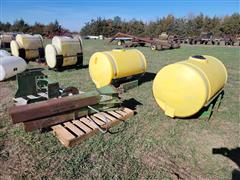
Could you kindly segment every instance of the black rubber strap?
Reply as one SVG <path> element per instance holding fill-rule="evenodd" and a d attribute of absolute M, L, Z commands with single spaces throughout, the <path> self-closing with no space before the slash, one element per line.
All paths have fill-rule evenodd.
<path fill-rule="evenodd" d="M 83 53 L 77 53 L 77 61 L 76 65 L 79 66 L 83 66 Z"/>
<path fill-rule="evenodd" d="M 39 56 L 39 58 L 44 58 L 45 56 L 44 48 L 38 48 Z"/>
<path fill-rule="evenodd" d="M 19 51 L 19 57 L 23 58 L 24 60 L 26 57 L 26 52 L 24 48 L 20 48 Z"/>
<path fill-rule="evenodd" d="M 56 55 L 56 68 L 58 69 L 62 68 L 63 62 L 63 56 L 61 55 Z"/>

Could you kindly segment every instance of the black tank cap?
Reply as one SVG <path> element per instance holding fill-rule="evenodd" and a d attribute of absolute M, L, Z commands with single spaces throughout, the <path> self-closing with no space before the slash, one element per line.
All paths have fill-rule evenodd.
<path fill-rule="evenodd" d="M 202 60 L 206 60 L 206 58 L 201 55 L 194 55 L 196 56 L 192 56 L 192 58 L 201 59 Z"/>

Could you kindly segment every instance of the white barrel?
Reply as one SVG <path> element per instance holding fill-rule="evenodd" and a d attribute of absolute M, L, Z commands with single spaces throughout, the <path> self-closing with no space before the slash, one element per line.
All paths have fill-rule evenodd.
<path fill-rule="evenodd" d="M 11 41 L 10 47 L 11 49 L 11 51 L 14 56 L 18 56 L 28 60 L 33 59 L 39 58 L 39 57 L 43 56 L 40 51 L 40 49 L 43 49 L 43 40 L 42 36 L 38 34 L 36 35 L 23 34 L 19 34 L 16 36 L 16 40 Z"/>
<path fill-rule="evenodd" d="M 11 56 L 11 54 L 5 50 L 0 50 L 0 58 L 3 57 L 7 56 Z"/>
<path fill-rule="evenodd" d="M 0 57 L 0 81 L 7 79 L 16 75 L 26 70 L 27 66 L 25 60 L 20 57 L 12 56 L 3 56 L 5 57 Z"/>
<path fill-rule="evenodd" d="M 45 49 L 45 53 L 46 61 L 49 67 L 52 68 L 58 68 L 62 67 L 76 65 L 80 65 L 80 60 L 82 63 L 82 46 L 81 39 L 79 38 L 72 38 L 64 36 L 55 36 L 52 40 L 52 44 L 48 44 Z"/>

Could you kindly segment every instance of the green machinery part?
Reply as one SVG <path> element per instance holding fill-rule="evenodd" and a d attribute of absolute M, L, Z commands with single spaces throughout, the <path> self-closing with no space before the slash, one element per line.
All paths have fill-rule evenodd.
<path fill-rule="evenodd" d="M 210 100 L 208 104 L 204 106 L 200 113 L 200 119 L 210 120 L 210 119 L 212 116 L 214 111 L 218 111 L 218 109 L 220 105 L 224 95 L 224 90 L 222 89 L 211 99 L 213 100 Z"/>
<path fill-rule="evenodd" d="M 45 98 L 46 99 L 52 98 L 60 96 L 60 89 L 59 84 L 58 82 L 50 81 L 47 76 L 43 72 L 42 73 L 43 69 L 39 68 L 35 69 L 31 69 L 27 70 L 24 72 L 17 75 L 17 80 L 18 88 L 14 98 L 17 98 L 22 97 L 22 98 L 26 97 L 30 95 L 37 96 L 39 96 L 39 93 L 45 93 L 47 96 Z M 40 96 L 43 98 L 44 100 L 44 97 Z"/>

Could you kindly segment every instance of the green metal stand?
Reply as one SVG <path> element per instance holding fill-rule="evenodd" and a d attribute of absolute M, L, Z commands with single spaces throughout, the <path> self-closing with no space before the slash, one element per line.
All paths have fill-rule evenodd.
<path fill-rule="evenodd" d="M 203 111 L 201 115 L 200 114 L 200 119 L 204 119 L 208 121 L 212 117 L 213 113 L 214 112 L 218 111 L 218 107 L 219 108 L 224 95 L 224 91 L 223 89 L 217 93 L 209 102 L 209 103 L 205 105 L 202 111 Z"/>
<path fill-rule="evenodd" d="M 122 89 L 123 92 L 127 92 L 126 91 L 134 88 L 138 86 L 139 84 L 139 80 L 134 80 L 129 82 L 123 83 L 121 84 L 119 88 Z"/>

